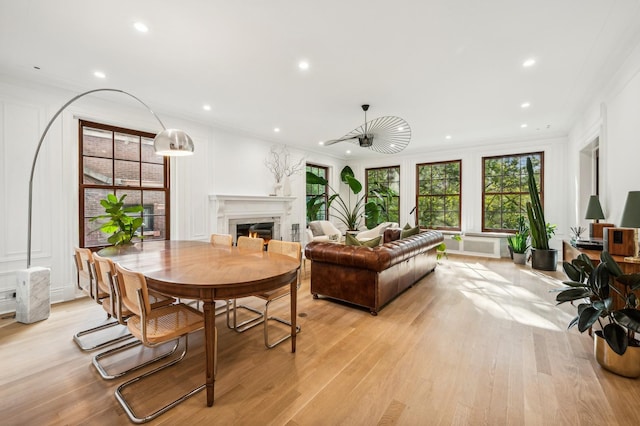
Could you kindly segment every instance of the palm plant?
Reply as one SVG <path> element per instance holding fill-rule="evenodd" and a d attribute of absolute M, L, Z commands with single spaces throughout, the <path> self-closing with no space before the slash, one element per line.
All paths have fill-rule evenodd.
<path fill-rule="evenodd" d="M 340 194 L 331 187 L 326 179 L 308 171 L 306 180 L 308 184 L 317 184 L 329 187 L 333 194 L 328 197 L 327 202 L 329 208 L 333 209 L 334 216 L 346 226 L 347 230 L 356 231 L 362 214 L 364 214 L 367 228 L 374 228 L 379 222 L 380 207 L 375 202 L 371 201 L 367 202 L 363 195 L 357 196 L 362 190 L 362 184 L 355 178 L 352 170 L 349 166 L 345 166 L 340 173 L 341 181 L 349 186 L 350 189 L 349 198 L 345 201 Z M 320 198 L 325 194 L 313 196 L 307 203 L 307 207 L 314 207 Z M 352 193 L 356 199 L 352 201 Z"/>

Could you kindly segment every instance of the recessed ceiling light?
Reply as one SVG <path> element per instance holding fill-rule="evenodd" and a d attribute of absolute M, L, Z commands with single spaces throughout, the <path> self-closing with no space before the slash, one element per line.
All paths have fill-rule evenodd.
<path fill-rule="evenodd" d="M 324 145 L 324 142 L 323 141 L 319 141 L 318 144 L 320 145 Z"/>
<path fill-rule="evenodd" d="M 528 58 L 530 59 L 525 60 L 522 65 L 524 67 L 529 67 L 533 66 L 536 62 L 537 61 L 533 58 Z"/>
<path fill-rule="evenodd" d="M 305 70 L 309 69 L 309 62 L 305 61 L 300 61 L 298 65 L 298 66 L 301 70 Z"/>
<path fill-rule="evenodd" d="M 398 131 L 403 131 L 404 129 L 404 127 L 400 126 L 399 128 L 398 126 Z"/>
<path fill-rule="evenodd" d="M 94 74 L 95 77 L 103 79 L 106 78 L 106 74 L 103 72 L 99 71 L 95 71 Z"/>
<path fill-rule="evenodd" d="M 351 152 L 352 151 L 348 150 L 347 149 L 346 154 L 351 154 Z"/>
<path fill-rule="evenodd" d="M 148 28 L 144 23 L 140 22 L 136 22 L 134 25 L 134 28 L 138 31 L 144 33 L 148 32 L 149 29 Z"/>
<path fill-rule="evenodd" d="M 274 127 L 274 132 L 280 132 L 280 128 L 276 127 L 275 129 Z"/>
<path fill-rule="evenodd" d="M 524 123 L 519 126 L 522 128 L 526 128 L 528 125 L 525 123 Z"/>
<path fill-rule="evenodd" d="M 530 103 L 529 102 L 525 102 L 521 104 L 521 108 L 526 108 L 530 107 Z"/>
<path fill-rule="evenodd" d="M 203 108 L 205 111 L 209 111 L 211 110 L 211 106 L 207 104 L 205 104 L 204 106 L 203 104 Z"/>
<path fill-rule="evenodd" d="M 446 135 L 445 138 L 449 140 L 450 139 L 453 137 L 450 135 Z"/>

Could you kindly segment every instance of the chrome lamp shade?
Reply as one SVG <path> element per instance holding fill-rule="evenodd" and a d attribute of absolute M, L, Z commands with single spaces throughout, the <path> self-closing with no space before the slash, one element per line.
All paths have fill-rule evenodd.
<path fill-rule="evenodd" d="M 154 149 L 156 154 L 166 156 L 183 156 L 192 155 L 194 151 L 194 145 L 192 139 L 184 131 L 175 129 L 166 129 L 157 134 L 154 140 Z"/>

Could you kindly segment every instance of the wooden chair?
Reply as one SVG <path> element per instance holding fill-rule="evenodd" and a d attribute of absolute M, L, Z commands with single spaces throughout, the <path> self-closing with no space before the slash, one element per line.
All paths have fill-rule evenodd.
<path fill-rule="evenodd" d="M 102 305 L 107 314 L 117 319 L 118 324 L 127 327 L 126 321 L 133 313 L 122 305 L 121 293 L 118 285 L 116 284 L 117 278 L 116 265 L 108 258 L 102 257 L 97 254 L 93 254 L 95 277 L 99 286 L 110 295 L 102 300 Z M 176 351 L 177 345 L 170 351 L 166 353 L 128 369 L 115 373 L 109 373 L 100 361 L 112 355 L 142 344 L 139 340 L 138 340 L 119 346 L 98 354 L 93 358 L 92 362 L 94 366 L 103 379 L 113 379 L 143 367 L 161 359 L 168 357 Z M 152 309 L 171 304 L 175 302 L 174 298 L 149 290 L 149 296 Z M 130 339 L 134 337 L 130 332 L 118 338 L 114 339 L 113 343 Z"/>
<path fill-rule="evenodd" d="M 226 246 L 231 247 L 232 245 L 233 239 L 232 241 L 232 236 L 228 234 L 211 234 L 211 236 L 210 241 L 212 245 L 217 246 Z"/>
<path fill-rule="evenodd" d="M 74 248 L 74 259 L 77 271 L 78 287 L 88 294 L 87 295 L 97 303 L 101 304 L 103 300 L 109 297 L 109 293 L 101 288 L 98 284 L 98 280 L 96 274 L 93 255 L 90 249 L 84 248 Z M 99 342 L 92 344 L 84 341 L 83 337 L 115 326 L 119 325 L 119 321 L 110 321 L 100 325 L 77 332 L 73 337 L 74 341 L 82 351 L 91 351 L 130 338 L 121 336 L 104 341 L 97 340 Z M 112 317 L 111 313 L 107 310 L 107 320 Z"/>
<path fill-rule="evenodd" d="M 228 328 L 232 329 L 238 332 L 242 332 L 258 324 L 262 317 L 262 311 L 246 305 L 238 305 L 235 298 L 231 303 L 227 303 L 226 316 L 227 324 Z M 264 250 L 264 239 L 260 238 L 252 238 L 244 236 L 239 236 L 237 242 L 237 246 L 239 250 L 252 251 L 260 252 Z M 244 309 L 259 315 L 256 317 L 252 317 L 240 323 L 237 322 L 237 309 L 240 308 Z M 230 320 L 230 316 L 231 310 L 233 313 L 233 324 Z"/>
<path fill-rule="evenodd" d="M 235 330 L 241 332 L 263 323 L 264 341 L 265 346 L 270 349 L 281 343 L 291 337 L 290 332 L 272 343 L 269 340 L 269 328 L 268 324 L 269 320 L 276 321 L 286 325 L 291 326 L 291 322 L 278 317 L 269 316 L 268 311 L 271 302 L 282 298 L 290 294 L 289 284 L 278 289 L 260 294 L 255 296 L 265 301 L 263 310 L 259 312 L 259 316 L 238 325 L 242 330 Z M 297 242 L 293 242 L 274 240 L 270 240 L 267 249 L 268 253 L 277 253 L 286 255 L 291 257 L 301 263 L 301 245 Z M 299 275 L 299 271 L 295 282 L 299 286 L 300 284 Z M 300 332 L 301 328 L 297 326 L 295 331 Z"/>
<path fill-rule="evenodd" d="M 128 330 L 147 347 L 154 347 L 173 340 L 179 340 L 184 336 L 185 343 L 183 353 L 177 358 L 130 380 L 120 385 L 115 392 L 116 398 L 133 423 L 142 423 L 153 419 L 179 404 L 191 396 L 204 389 L 206 385 L 201 385 L 193 389 L 172 402 L 145 416 L 138 416 L 127 401 L 123 394 L 124 389 L 163 369 L 176 364 L 182 360 L 188 351 L 188 334 L 204 328 L 204 319 L 202 313 L 191 307 L 181 303 L 151 309 L 149 294 L 146 279 L 143 274 L 127 270 L 116 264 L 119 287 L 121 291 L 122 304 L 134 314 L 127 321 Z M 217 334 L 214 341 L 217 342 Z"/>

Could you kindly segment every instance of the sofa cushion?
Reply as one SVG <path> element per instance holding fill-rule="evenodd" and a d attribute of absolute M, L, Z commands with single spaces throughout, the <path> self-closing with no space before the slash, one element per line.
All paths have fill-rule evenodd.
<path fill-rule="evenodd" d="M 324 232 L 323 228 L 319 222 L 310 222 L 309 225 L 310 228 L 314 237 L 325 235 Z"/>
<path fill-rule="evenodd" d="M 380 244 L 381 236 L 375 238 L 369 239 L 362 241 L 357 239 L 356 237 L 349 233 L 347 233 L 345 239 L 345 245 L 360 246 L 371 247 L 375 247 Z"/>
<path fill-rule="evenodd" d="M 419 226 L 415 226 L 417 227 L 407 229 L 403 229 L 401 233 L 401 238 L 405 238 L 413 235 L 417 235 L 419 232 Z"/>

